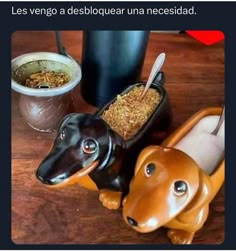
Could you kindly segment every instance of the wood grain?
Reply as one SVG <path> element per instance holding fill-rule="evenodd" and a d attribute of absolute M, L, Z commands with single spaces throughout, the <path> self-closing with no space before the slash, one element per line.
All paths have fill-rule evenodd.
<path fill-rule="evenodd" d="M 29 127 L 24 121 L 19 111 L 19 95 L 12 91 L 12 240 L 18 244 L 40 244 L 44 243 L 57 244 L 144 244 L 164 244 L 169 242 L 166 236 L 166 229 L 162 228 L 149 234 L 140 234 L 134 231 L 122 221 L 121 210 L 111 211 L 102 207 L 98 200 L 98 194 L 84 189 L 78 186 L 60 189 L 49 189 L 38 182 L 35 176 L 35 170 L 40 162 L 50 150 L 55 134 L 37 132 Z M 166 75 L 166 89 L 169 94 L 173 112 L 173 119 L 172 124 L 167 133 L 160 136 L 157 132 L 153 134 L 153 142 L 159 142 L 193 114 L 202 108 L 209 106 L 222 106 L 224 102 L 224 41 L 211 46 L 205 46 L 185 34 L 152 33 L 150 37 L 143 70 L 142 79 L 146 80 L 157 55 L 163 51 L 167 55 L 163 70 Z M 205 225 L 195 236 L 194 243 L 209 244 L 218 244 L 224 242 L 224 186 L 220 191 L 210 206 L 210 215 Z M 56 51 L 55 34 L 51 31 L 22 31 L 13 33 L 12 40 L 12 58 L 27 52 L 40 51 Z M 82 31 L 63 31 L 63 42 L 69 53 L 80 62 L 82 49 Z M 96 108 L 86 103 L 80 95 L 80 86 L 73 91 L 74 111 L 79 112 L 95 112 Z"/>

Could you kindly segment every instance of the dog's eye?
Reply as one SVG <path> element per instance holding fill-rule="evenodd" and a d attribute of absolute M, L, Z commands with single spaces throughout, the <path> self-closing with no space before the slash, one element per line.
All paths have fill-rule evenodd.
<path fill-rule="evenodd" d="M 179 180 L 180 181 L 176 181 L 174 184 L 174 192 L 177 196 L 181 196 L 186 193 L 187 189 L 187 185 L 186 182 Z"/>
<path fill-rule="evenodd" d="M 66 136 L 66 129 L 65 129 L 61 130 L 61 131 L 59 135 L 59 139 L 61 140 L 65 140 L 64 139 Z"/>
<path fill-rule="evenodd" d="M 92 138 L 86 138 L 88 139 L 84 139 L 82 142 L 82 149 L 84 153 L 90 154 L 94 153 L 97 149 L 98 148 L 98 144 L 96 140 Z"/>
<path fill-rule="evenodd" d="M 148 164 L 145 168 L 145 174 L 148 178 L 149 177 L 152 175 L 154 174 L 152 173 L 154 173 L 156 169 L 156 165 L 153 163 Z"/>

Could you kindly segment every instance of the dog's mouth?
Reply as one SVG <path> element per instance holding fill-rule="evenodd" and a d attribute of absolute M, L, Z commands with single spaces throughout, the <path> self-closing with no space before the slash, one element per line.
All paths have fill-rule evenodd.
<path fill-rule="evenodd" d="M 68 149 L 63 153 L 53 152 L 41 163 L 36 172 L 36 177 L 43 183 L 50 186 L 57 186 L 60 184 L 70 183 L 71 184 L 75 183 L 80 178 L 88 174 L 97 168 L 100 162 L 94 158 L 89 158 L 82 162 L 77 153 L 76 150 L 72 147 Z"/>

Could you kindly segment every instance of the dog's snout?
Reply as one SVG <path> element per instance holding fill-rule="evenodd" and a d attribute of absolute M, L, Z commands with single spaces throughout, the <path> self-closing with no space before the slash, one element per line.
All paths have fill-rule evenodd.
<path fill-rule="evenodd" d="M 50 180 L 48 180 L 44 177 L 37 171 L 36 173 L 36 177 L 43 183 L 47 185 L 51 185 L 51 184 Z"/>
<path fill-rule="evenodd" d="M 44 182 L 44 178 L 40 175 L 37 173 L 36 172 L 36 177 L 42 182 Z"/>
<path fill-rule="evenodd" d="M 127 220 L 130 225 L 134 227 L 138 226 L 138 222 L 133 219 L 134 218 L 128 217 L 127 216 Z"/>

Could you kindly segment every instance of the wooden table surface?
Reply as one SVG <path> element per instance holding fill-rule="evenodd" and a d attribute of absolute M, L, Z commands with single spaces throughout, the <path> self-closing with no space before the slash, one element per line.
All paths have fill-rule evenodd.
<path fill-rule="evenodd" d="M 89 191 L 76 185 L 61 189 L 49 189 L 35 179 L 35 170 L 40 162 L 50 150 L 55 134 L 37 132 L 29 127 L 24 121 L 19 111 L 19 95 L 12 91 L 12 240 L 18 244 L 136 244 L 162 244 L 169 243 L 165 227 L 148 234 L 139 234 L 126 225 L 122 219 L 121 210 L 112 211 L 102 207 L 99 201 L 97 192 Z M 154 60 L 159 53 L 164 52 L 168 55 L 162 69 L 166 75 L 166 89 L 169 94 L 173 112 L 173 121 L 168 133 L 170 133 L 193 114 L 203 108 L 210 106 L 222 106 L 224 102 L 224 41 L 211 46 L 205 46 L 185 34 L 152 33 L 150 37 L 143 70 L 142 79 L 146 80 Z M 195 235 L 194 243 L 216 244 L 224 242 L 224 188 L 222 188 L 210 206 L 210 211 L 208 219 L 203 228 Z M 55 36 L 54 32 L 46 31 L 22 31 L 13 33 L 12 40 L 12 58 L 27 52 L 40 51 L 56 51 Z M 80 61 L 82 49 L 82 31 L 63 31 L 63 42 L 69 53 L 76 59 Z M 82 112 L 93 112 L 97 109 L 86 103 L 80 96 L 80 89 L 78 86 L 73 93 L 75 111 Z"/>

